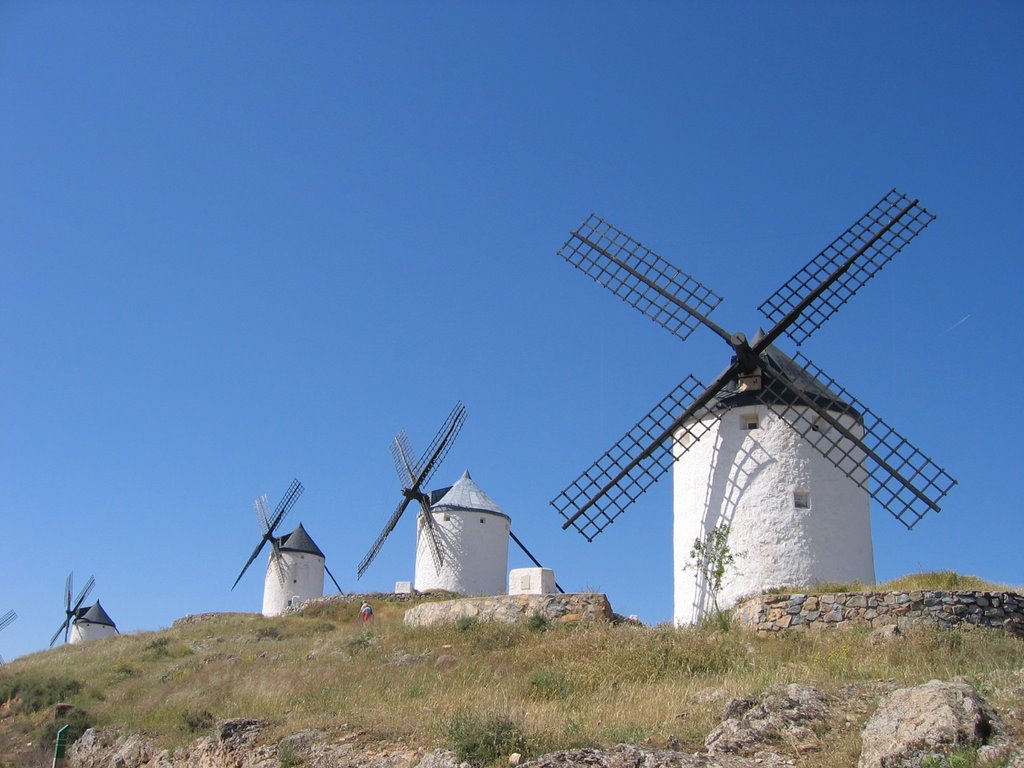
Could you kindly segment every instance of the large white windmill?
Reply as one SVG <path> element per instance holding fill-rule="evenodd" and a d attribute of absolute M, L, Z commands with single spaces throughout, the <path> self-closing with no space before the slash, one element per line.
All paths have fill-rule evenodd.
<path fill-rule="evenodd" d="M 572 235 L 559 254 L 576 267 L 682 340 L 701 324 L 723 339 L 733 352 L 729 366 L 706 387 L 691 375 L 675 388 L 610 450 L 551 502 L 566 522 L 590 541 L 674 465 L 675 623 L 693 623 L 708 613 L 714 602 L 711 586 L 690 555 L 693 545 L 724 524 L 730 526 L 730 549 L 740 554 L 717 602 L 724 608 L 740 597 L 778 586 L 813 586 L 816 582 L 857 580 L 872 584 L 874 575 L 868 495 L 910 529 L 956 484 L 953 478 L 805 357 L 791 358 L 773 345 L 784 332 L 798 347 L 935 218 L 917 203 L 894 189 L 759 307 L 773 326 L 750 342 L 742 333 L 729 333 L 708 318 L 721 299 L 713 291 L 594 214 Z"/>
<path fill-rule="evenodd" d="M 326 565 L 325 556 L 300 523 L 292 532 L 277 537 L 273 534 L 305 489 L 296 478 L 289 487 L 271 517 L 265 494 L 255 500 L 254 507 L 262 533 L 261 539 L 233 584 L 232 590 L 268 542 L 272 545 L 265 577 L 262 616 L 278 616 L 287 609 L 323 595 L 324 577 L 326 572 L 340 592 L 340 587 Z"/>

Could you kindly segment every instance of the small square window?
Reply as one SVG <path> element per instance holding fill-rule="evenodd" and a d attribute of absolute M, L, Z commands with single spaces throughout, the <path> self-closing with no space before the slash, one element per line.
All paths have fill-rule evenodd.
<path fill-rule="evenodd" d="M 485 519 L 486 518 L 482 517 L 479 519 L 480 523 L 485 523 Z"/>
<path fill-rule="evenodd" d="M 798 490 L 794 492 L 794 507 L 798 509 L 810 509 L 811 505 L 810 493 L 807 491 Z"/>
<path fill-rule="evenodd" d="M 741 429 L 745 431 L 751 431 L 759 429 L 759 422 L 757 412 L 753 413 L 745 413 L 740 416 Z"/>
<path fill-rule="evenodd" d="M 448 513 L 444 513 L 443 516 L 443 521 L 450 521 L 450 516 Z"/>

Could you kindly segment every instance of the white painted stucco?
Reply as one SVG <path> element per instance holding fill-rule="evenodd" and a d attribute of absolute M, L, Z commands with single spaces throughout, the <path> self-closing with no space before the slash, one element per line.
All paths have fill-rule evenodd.
<path fill-rule="evenodd" d="M 509 573 L 508 595 L 533 594 L 554 594 L 557 590 L 554 573 L 552 569 L 537 567 L 512 569 Z"/>
<path fill-rule="evenodd" d="M 105 624 L 101 624 L 77 620 L 72 623 L 71 629 L 68 640 L 69 644 L 74 644 L 103 638 L 112 636 L 117 633 L 115 627 Z"/>
<path fill-rule="evenodd" d="M 439 573 L 435 565 L 424 529 L 422 514 L 417 517 L 417 543 L 414 587 L 417 591 L 446 590 L 465 595 L 505 595 L 510 521 L 506 515 L 477 510 L 446 510 L 432 512 L 437 538 L 442 552 L 443 564 Z"/>
<path fill-rule="evenodd" d="M 875 583 L 868 494 L 841 472 L 766 405 L 732 408 L 682 455 L 677 442 L 674 470 L 674 623 L 693 624 L 713 610 L 711 596 L 689 556 L 695 541 L 722 522 L 731 525 L 729 546 L 738 559 L 725 576 L 718 600 L 720 608 L 730 607 L 740 598 L 777 586 L 809 587 L 824 581 Z M 794 494 L 798 491 L 810 494 L 810 508 L 796 508 Z M 757 413 L 759 429 L 746 430 L 741 417 Z M 859 436 L 863 429 L 851 418 L 832 414 Z"/>
<path fill-rule="evenodd" d="M 265 616 L 276 616 L 281 614 L 291 605 L 300 603 L 310 599 L 322 597 L 324 584 L 324 558 L 311 553 L 286 550 L 282 549 L 277 557 L 271 554 L 266 572 L 262 613 Z"/>

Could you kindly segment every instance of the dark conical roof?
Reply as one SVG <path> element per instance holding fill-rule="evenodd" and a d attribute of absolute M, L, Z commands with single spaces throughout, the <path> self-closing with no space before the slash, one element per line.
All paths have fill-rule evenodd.
<path fill-rule="evenodd" d="M 326 558 L 324 554 L 314 542 L 300 523 L 292 532 L 278 539 L 279 545 L 282 550 L 300 552 L 316 555 L 322 558 Z"/>
<path fill-rule="evenodd" d="M 79 608 L 74 622 L 83 622 L 109 626 L 116 629 L 115 623 L 102 607 L 99 601 L 87 608 Z"/>

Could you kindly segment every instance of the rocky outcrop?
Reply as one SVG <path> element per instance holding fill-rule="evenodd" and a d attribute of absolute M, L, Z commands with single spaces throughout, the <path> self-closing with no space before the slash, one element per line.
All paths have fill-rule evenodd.
<path fill-rule="evenodd" d="M 912 590 L 905 592 L 872 592 L 762 595 L 742 602 L 735 607 L 734 616 L 741 625 L 762 633 L 770 633 L 792 629 L 826 630 L 846 626 L 878 626 L 925 622 L 948 628 L 964 623 L 1002 629 L 1018 637 L 1024 637 L 1024 596 L 1013 592 L 943 591 Z"/>
<path fill-rule="evenodd" d="M 590 768 L 769 768 L 786 763 L 760 758 L 752 759 L 728 754 L 718 755 L 696 754 L 647 748 L 628 744 L 621 744 L 609 750 L 587 749 L 574 749 L 552 753 L 520 765 L 519 768 L 565 768 L 569 766 L 586 766 Z"/>
<path fill-rule="evenodd" d="M 727 705 L 723 722 L 705 739 L 705 746 L 709 754 L 735 753 L 745 755 L 755 755 L 771 745 L 780 744 L 799 753 L 818 749 L 817 739 L 813 727 L 824 727 L 829 713 L 829 698 L 816 688 L 791 683 L 785 689 L 769 691 L 757 699 L 734 699 Z"/>
<path fill-rule="evenodd" d="M 836 723 L 867 712 L 877 698 L 879 702 L 862 733 L 863 747 L 858 768 L 920 768 L 925 765 L 946 768 L 960 763 L 946 757 L 954 749 L 969 750 L 978 765 L 994 764 L 1024 768 L 1024 754 L 1019 743 L 1011 745 L 994 710 L 969 684 L 933 681 L 924 685 L 894 690 L 891 684 L 850 684 L 831 697 L 810 686 L 795 684 L 770 690 L 756 698 L 732 699 L 725 708 L 722 722 L 705 739 L 705 752 L 681 752 L 670 738 L 669 750 L 622 743 L 611 749 L 572 749 L 552 753 L 521 763 L 510 760 L 520 768 L 562 768 L 567 765 L 600 768 L 774 768 L 801 764 L 803 755 L 813 753 L 816 766 L 828 755 L 829 733 Z M 69 749 L 68 768 L 276 768 L 288 764 L 307 768 L 472 768 L 447 750 L 426 750 L 370 741 L 366 736 L 341 726 L 327 733 L 312 729 L 269 743 L 265 722 L 252 719 L 220 721 L 211 733 L 175 750 L 161 749 L 145 737 L 91 729 Z"/>
<path fill-rule="evenodd" d="M 919 764 L 928 756 L 934 754 L 936 762 L 942 759 L 941 755 L 956 746 L 975 748 L 989 742 L 998 731 L 998 722 L 994 711 L 973 687 L 964 683 L 933 681 L 926 684 L 897 690 L 884 697 L 864 728 L 862 752 L 857 768 L 892 768 Z"/>
<path fill-rule="evenodd" d="M 598 593 L 561 593 L 557 594 L 479 597 L 421 604 L 409 609 L 403 618 L 407 625 L 424 626 L 445 623 L 454 623 L 461 619 L 512 623 L 538 615 L 555 623 L 567 623 L 612 621 L 612 609 L 606 596 Z"/>
<path fill-rule="evenodd" d="M 353 734 L 332 739 L 317 731 L 306 731 L 289 736 L 274 744 L 259 744 L 265 724 L 257 720 L 237 719 L 220 722 L 211 735 L 174 750 L 159 749 L 150 740 L 137 735 L 121 736 L 110 730 L 88 730 L 68 751 L 68 768 L 278 768 L 283 765 L 300 765 L 304 768 L 470 768 L 464 764 L 460 766 L 453 753 L 445 750 L 424 751 L 392 745 L 356 745 Z"/>

